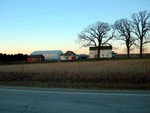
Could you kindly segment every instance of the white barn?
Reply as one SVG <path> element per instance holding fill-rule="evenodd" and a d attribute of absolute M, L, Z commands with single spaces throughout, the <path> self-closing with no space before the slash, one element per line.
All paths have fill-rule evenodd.
<path fill-rule="evenodd" d="M 100 58 L 112 58 L 112 46 L 102 46 L 100 52 Z M 98 52 L 97 47 L 90 47 L 89 50 L 90 50 L 89 57 L 91 59 L 97 58 L 98 54 Z"/>
<path fill-rule="evenodd" d="M 61 50 L 47 50 L 45 51 L 35 51 L 30 54 L 33 55 L 42 55 L 46 58 L 44 59 L 50 61 L 55 60 L 60 60 L 61 56 L 63 53 Z"/>

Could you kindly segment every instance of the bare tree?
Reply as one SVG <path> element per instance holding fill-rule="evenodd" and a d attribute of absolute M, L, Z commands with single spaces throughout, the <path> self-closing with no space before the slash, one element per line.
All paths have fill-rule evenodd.
<path fill-rule="evenodd" d="M 84 48 L 85 47 L 92 46 L 97 47 L 98 51 L 98 58 L 100 58 L 100 53 L 101 47 L 109 43 L 108 42 L 108 41 L 113 38 L 113 33 L 112 36 L 110 36 L 108 35 L 110 30 L 111 30 L 111 28 L 109 24 L 104 22 L 99 22 L 100 21 L 96 22 L 96 23 L 89 26 L 81 32 L 78 36 L 78 42 L 80 42 Z"/>
<path fill-rule="evenodd" d="M 114 30 L 116 30 L 118 34 L 116 39 L 119 40 L 121 40 L 125 42 L 127 50 L 127 58 L 130 58 L 130 51 L 133 44 L 135 44 L 135 40 L 137 39 L 133 38 L 132 33 L 133 27 L 132 29 L 131 21 L 127 19 L 119 19 L 121 20 L 117 20 L 114 24 L 113 26 Z"/>
<path fill-rule="evenodd" d="M 150 31 L 150 13 L 149 13 L 146 11 L 142 11 L 140 12 L 136 14 L 136 13 L 132 15 L 133 26 L 134 28 L 134 33 L 137 37 L 139 39 L 140 45 L 140 58 L 142 58 L 143 48 L 144 45 L 148 43 L 150 43 L 150 37 L 148 36 Z"/>

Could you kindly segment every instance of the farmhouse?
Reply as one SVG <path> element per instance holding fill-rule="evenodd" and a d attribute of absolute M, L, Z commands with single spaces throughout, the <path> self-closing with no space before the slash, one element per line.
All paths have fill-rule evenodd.
<path fill-rule="evenodd" d="M 112 46 L 102 46 L 100 52 L 100 58 L 112 58 Z M 90 47 L 89 50 L 90 50 L 89 57 L 91 59 L 97 58 L 98 54 L 98 52 L 97 47 Z"/>
<path fill-rule="evenodd" d="M 63 53 L 61 50 L 47 50 L 45 51 L 35 51 L 30 54 L 33 55 L 43 55 L 45 59 L 45 60 L 50 61 L 56 60 L 60 60 L 61 56 Z"/>

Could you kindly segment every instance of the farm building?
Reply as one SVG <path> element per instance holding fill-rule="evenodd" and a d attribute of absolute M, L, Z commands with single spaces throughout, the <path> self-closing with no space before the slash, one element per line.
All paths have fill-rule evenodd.
<path fill-rule="evenodd" d="M 80 54 L 76 56 L 78 56 L 78 59 L 83 59 L 81 60 L 85 59 L 88 59 L 90 57 L 88 55 L 84 54 Z"/>
<path fill-rule="evenodd" d="M 100 52 L 100 58 L 112 58 L 112 46 L 102 46 Z M 97 58 L 98 54 L 98 52 L 97 47 L 90 47 L 89 50 L 90 50 L 89 57 L 91 59 Z"/>
<path fill-rule="evenodd" d="M 75 61 L 76 59 L 76 54 L 72 51 L 67 51 L 66 53 L 61 56 L 61 60 L 68 60 Z"/>
<path fill-rule="evenodd" d="M 64 53 L 60 50 L 49 50 L 45 51 L 35 51 L 30 54 L 33 55 L 43 55 L 45 58 L 45 60 L 50 61 L 56 60 L 60 60 L 61 59 L 61 55 Z"/>
<path fill-rule="evenodd" d="M 45 60 L 44 56 L 42 55 L 30 55 L 29 57 L 28 55 L 27 61 L 28 63 L 35 62 L 40 62 Z"/>

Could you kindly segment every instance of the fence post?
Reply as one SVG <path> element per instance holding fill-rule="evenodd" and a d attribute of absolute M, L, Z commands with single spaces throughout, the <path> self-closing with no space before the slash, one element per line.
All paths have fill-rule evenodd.
<path fill-rule="evenodd" d="M 147 61 L 145 59 L 145 72 L 147 73 L 148 70 L 146 69 L 148 68 L 147 65 Z"/>
<path fill-rule="evenodd" d="M 24 62 L 22 62 L 21 70 L 23 74 L 24 71 Z"/>
<path fill-rule="evenodd" d="M 79 62 L 77 62 L 77 71 L 79 74 Z"/>

